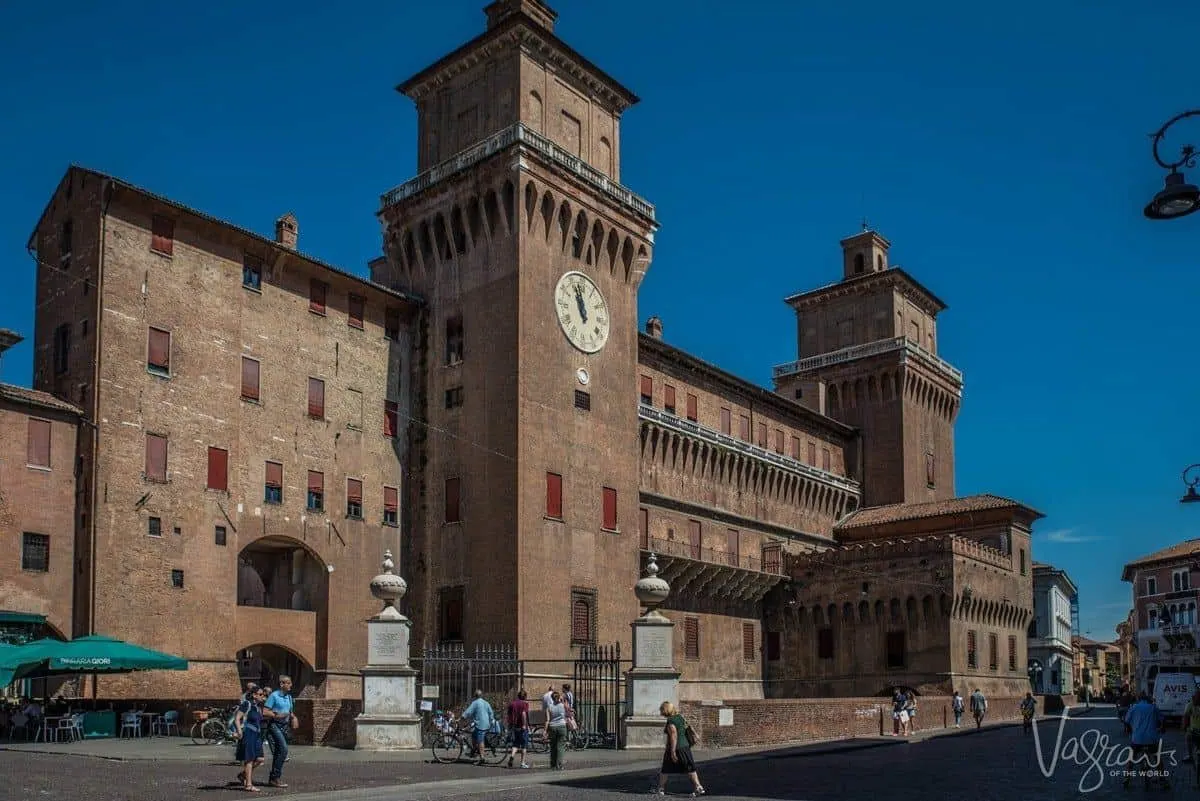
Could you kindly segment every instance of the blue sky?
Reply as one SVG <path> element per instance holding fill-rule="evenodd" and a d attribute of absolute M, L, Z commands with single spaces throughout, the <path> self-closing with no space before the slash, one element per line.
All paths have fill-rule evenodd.
<path fill-rule="evenodd" d="M 655 260 L 641 295 L 641 316 L 661 315 L 668 341 L 765 385 L 772 365 L 795 358 L 794 317 L 781 298 L 839 278 L 838 239 L 856 231 L 864 214 L 893 244 L 892 257 L 951 305 L 940 319 L 940 353 L 966 372 L 965 400 L 958 425 L 958 492 L 992 492 L 1021 499 L 1046 513 L 1035 538 L 1034 557 L 1066 568 L 1080 586 L 1084 632 L 1106 640 L 1129 606 L 1129 587 L 1118 579 L 1124 561 L 1200 533 L 1200 508 L 1180 506 L 1182 467 L 1199 459 L 1194 312 L 1200 299 L 1200 217 L 1155 224 L 1142 219 L 1141 208 L 1162 183 L 1146 135 L 1188 104 L 1199 104 L 1193 48 L 1172 44 L 1173 26 L 1192 17 L 1190 3 L 1160 2 L 1148 13 L 1123 0 L 994 3 L 830 3 L 558 0 L 559 35 L 642 97 L 622 128 L 622 181 L 657 205 L 662 223 Z M 5 277 L 0 323 L 32 336 L 33 264 L 23 245 L 49 194 L 72 161 L 99 169 L 266 234 L 287 209 L 297 213 L 303 250 L 358 271 L 379 252 L 378 195 L 415 173 L 415 114 L 394 85 L 483 29 L 482 0 L 244 3 L 222 0 L 199 5 L 65 0 L 0 6 L 0 186 L 0 261 Z M 4 381 L 29 383 L 32 347 L 26 342 L 3 359 Z M 1200 141 L 1200 119 L 1169 141 Z"/>

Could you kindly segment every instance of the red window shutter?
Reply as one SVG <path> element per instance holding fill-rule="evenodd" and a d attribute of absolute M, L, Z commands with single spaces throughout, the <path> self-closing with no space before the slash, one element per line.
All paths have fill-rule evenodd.
<path fill-rule="evenodd" d="M 547 472 L 546 477 L 546 516 L 551 518 L 558 519 L 562 519 L 562 480 L 561 475 Z"/>
<path fill-rule="evenodd" d="M 398 492 L 396 487 L 384 487 L 384 507 L 385 511 L 394 512 L 398 511 Z"/>
<path fill-rule="evenodd" d="M 653 404 L 653 380 L 651 376 L 642 375 L 640 378 L 640 395 L 643 403 L 649 404 Z"/>
<path fill-rule="evenodd" d="M 602 527 L 606 530 L 615 531 L 617 528 L 617 491 L 613 488 L 604 487 L 602 490 L 603 512 Z"/>
<path fill-rule="evenodd" d="M 791 450 L 791 458 L 795 460 L 799 461 L 801 457 L 801 440 L 797 437 L 793 436 L 790 440 Z"/>
<path fill-rule="evenodd" d="M 309 491 L 323 493 L 323 473 L 315 471 L 308 471 L 308 479 L 307 483 Z"/>
<path fill-rule="evenodd" d="M 743 655 L 744 661 L 755 661 L 756 657 L 755 646 L 755 634 L 754 625 L 750 623 L 743 623 Z"/>
<path fill-rule="evenodd" d="M 685 633 L 685 658 L 691 660 L 697 660 L 700 658 L 699 649 L 699 619 L 695 617 L 686 617 L 684 629 Z"/>
<path fill-rule="evenodd" d="M 1008 641 L 1008 666 L 1009 670 L 1016 670 L 1017 666 L 1017 642 L 1015 636 L 1009 636 Z"/>
<path fill-rule="evenodd" d="M 777 574 L 781 572 L 781 551 L 780 546 L 776 545 L 765 546 L 762 550 L 763 567 L 766 572 L 775 573 Z"/>
<path fill-rule="evenodd" d="M 241 397 L 245 399 L 258 401 L 260 398 L 259 380 L 260 378 L 260 363 L 256 360 L 246 357 L 242 357 L 242 378 Z"/>
<path fill-rule="evenodd" d="M 309 378 L 308 387 L 308 416 L 316 418 L 324 418 L 324 381 L 319 379 Z"/>
<path fill-rule="evenodd" d="M 686 418 L 691 421 L 695 422 L 698 418 L 698 400 L 697 396 L 689 393 L 686 397 Z"/>
<path fill-rule="evenodd" d="M 722 408 L 720 411 L 720 417 L 721 433 L 730 436 L 732 432 L 731 425 L 731 410 L 727 408 Z"/>
<path fill-rule="evenodd" d="M 744 416 L 740 416 L 739 425 L 739 436 L 744 442 L 749 442 L 751 437 L 750 420 L 748 416 L 742 415 Z"/>
<path fill-rule="evenodd" d="M 323 282 L 316 279 L 310 279 L 310 311 L 316 312 L 322 314 L 326 314 L 326 299 L 327 285 Z"/>
<path fill-rule="evenodd" d="M 807 461 L 812 466 L 816 467 L 816 447 L 815 443 L 810 442 L 807 449 L 808 455 Z"/>
<path fill-rule="evenodd" d="M 51 425 L 50 421 L 29 418 L 27 428 L 27 464 L 38 467 L 50 468 L 51 464 Z"/>
<path fill-rule="evenodd" d="M 702 533 L 700 521 L 688 520 L 689 532 L 689 541 L 691 552 L 691 558 L 696 559 L 700 559 L 702 550 Z"/>
<path fill-rule="evenodd" d="M 213 447 L 208 447 L 208 455 L 207 488 L 224 491 L 228 489 L 228 478 L 227 474 L 228 464 L 228 452 L 224 449 Z"/>
<path fill-rule="evenodd" d="M 170 332 L 155 328 L 149 328 L 148 354 L 147 362 L 149 366 L 169 371 L 170 367 Z"/>
<path fill-rule="evenodd" d="M 397 402 L 391 401 L 385 401 L 384 436 L 393 437 L 397 436 L 398 424 L 398 406 Z"/>
<path fill-rule="evenodd" d="M 283 482 L 283 465 L 279 463 L 267 461 L 265 467 L 265 484 L 270 487 L 282 488 Z"/>
<path fill-rule="evenodd" d="M 158 481 L 165 481 L 167 476 L 167 438 L 159 435 L 146 434 L 146 448 L 145 471 L 147 479 Z"/>
<path fill-rule="evenodd" d="M 364 326 L 364 312 L 365 300 L 361 296 L 351 295 L 348 298 L 348 324 L 352 327 L 362 329 Z"/>
<path fill-rule="evenodd" d="M 347 479 L 347 501 L 350 502 L 362 503 L 362 483 L 360 479 Z"/>
<path fill-rule="evenodd" d="M 757 443 L 759 447 L 766 448 L 767 446 L 767 427 L 765 423 L 758 423 L 758 432 Z"/>
<path fill-rule="evenodd" d="M 640 541 L 640 547 L 647 550 L 649 546 L 649 531 L 648 510 L 644 508 L 639 509 L 640 521 L 639 529 Z"/>
<path fill-rule="evenodd" d="M 831 452 L 827 449 L 822 449 L 822 469 L 827 472 L 831 471 Z"/>
<path fill-rule="evenodd" d="M 676 406 L 676 397 L 675 388 L 670 385 L 664 385 L 664 408 L 668 411 L 674 413 Z"/>
<path fill-rule="evenodd" d="M 456 477 L 445 479 L 445 522 L 451 523 L 456 522 L 460 522 L 460 479 Z"/>
<path fill-rule="evenodd" d="M 152 221 L 152 232 L 151 249 L 166 255 L 173 255 L 173 249 L 175 221 L 170 218 L 159 215 L 154 215 Z"/>
<path fill-rule="evenodd" d="M 775 449 L 778 454 L 784 454 L 784 431 L 776 429 L 775 434 Z"/>

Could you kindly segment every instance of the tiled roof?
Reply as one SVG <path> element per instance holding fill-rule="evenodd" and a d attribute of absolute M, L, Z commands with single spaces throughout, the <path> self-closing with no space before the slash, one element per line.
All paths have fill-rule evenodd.
<path fill-rule="evenodd" d="M 968 512 L 1010 508 L 1026 509 L 1039 517 L 1043 515 L 1013 500 L 989 494 L 980 494 L 940 501 L 910 504 L 906 503 L 864 508 L 853 513 L 836 525 L 836 530 L 843 530 L 911 520 L 921 518 L 943 516 Z"/>
<path fill-rule="evenodd" d="M 20 386 L 0 383 L 0 398 L 19 403 L 66 412 L 78 415 L 82 414 L 80 409 L 47 393 Z"/>
<path fill-rule="evenodd" d="M 1184 541 L 1139 558 L 1126 564 L 1124 569 L 1123 580 L 1129 580 L 1130 569 L 1134 567 L 1158 562 L 1182 559 L 1200 554 L 1200 538 Z"/>

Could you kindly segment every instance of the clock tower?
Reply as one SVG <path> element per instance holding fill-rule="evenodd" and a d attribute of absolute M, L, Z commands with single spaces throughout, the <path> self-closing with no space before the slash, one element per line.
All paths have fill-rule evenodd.
<path fill-rule="evenodd" d="M 486 7 L 486 31 L 398 86 L 418 107 L 418 176 L 382 196 L 385 258 L 374 266 L 375 280 L 418 294 L 426 302 L 414 338 L 414 396 L 411 406 L 404 564 L 419 641 L 516 645 L 523 659 L 566 659 L 574 646 L 627 640 L 637 604 L 630 589 L 638 576 L 637 291 L 650 262 L 656 226 L 654 207 L 620 184 L 620 121 L 638 98 L 556 36 L 555 12 L 539 0 L 498 0 Z"/>

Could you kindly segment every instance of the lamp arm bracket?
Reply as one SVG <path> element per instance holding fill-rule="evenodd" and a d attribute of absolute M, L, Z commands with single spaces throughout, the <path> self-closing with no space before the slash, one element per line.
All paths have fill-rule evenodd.
<path fill-rule="evenodd" d="M 1152 139 L 1152 151 L 1154 160 L 1163 168 L 1175 172 L 1181 167 L 1194 168 L 1200 156 L 1195 146 L 1186 143 L 1181 149 L 1179 159 L 1173 162 L 1164 161 L 1159 151 L 1159 146 L 1164 138 L 1168 129 L 1176 123 L 1184 119 L 1200 116 L 1200 108 L 1180 113 L 1169 120 L 1157 131 L 1150 135 Z"/>

